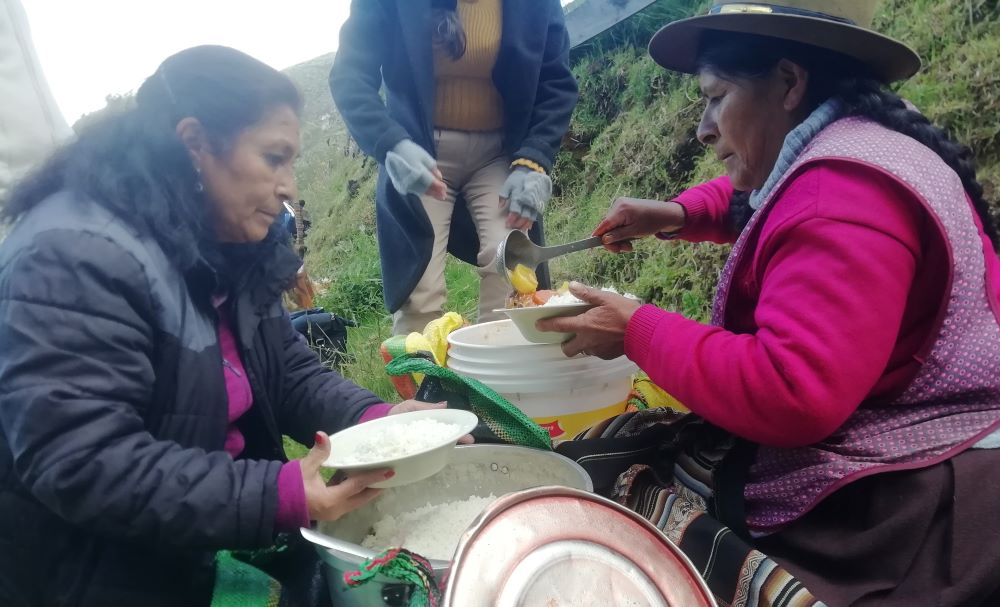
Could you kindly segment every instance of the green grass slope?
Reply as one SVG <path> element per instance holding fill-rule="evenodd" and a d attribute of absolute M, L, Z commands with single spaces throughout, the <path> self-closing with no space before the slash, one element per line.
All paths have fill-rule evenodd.
<path fill-rule="evenodd" d="M 554 170 L 556 193 L 546 214 L 548 242 L 558 243 L 588 236 L 615 197 L 667 198 L 698 182 L 721 174 L 721 170 L 693 137 L 701 109 L 693 79 L 670 74 L 656 67 L 644 51 L 651 33 L 667 21 L 701 11 L 707 3 L 701 0 L 661 0 L 573 52 L 574 71 L 580 83 L 581 98 Z M 308 202 L 314 223 L 307 263 L 314 275 L 331 281 L 321 303 L 363 322 L 350 341 L 355 359 L 347 373 L 387 397 L 392 393 L 382 374 L 376 346 L 388 333 L 388 319 L 382 307 L 379 267 L 374 232 L 374 163 L 354 146 L 333 106 L 326 82 L 333 56 L 326 56 L 288 70 L 307 98 L 303 132 L 303 156 L 298 169 L 302 194 Z M 911 44 L 926 61 L 921 73 L 901 86 L 899 92 L 976 151 L 988 199 L 995 201 L 1000 183 L 1000 14 L 997 0 L 889 0 L 882 3 L 876 27 Z M 552 268 L 555 280 L 573 279 L 626 289 L 653 303 L 704 320 L 727 247 L 644 241 L 631 255 L 613 256 L 597 250 L 560 259 Z M 469 268 L 454 262 L 449 268 L 449 308 L 467 314 L 475 308 L 475 275 Z"/>

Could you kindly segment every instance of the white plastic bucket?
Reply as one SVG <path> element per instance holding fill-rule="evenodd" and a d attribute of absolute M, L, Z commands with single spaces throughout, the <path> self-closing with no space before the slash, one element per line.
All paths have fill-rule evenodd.
<path fill-rule="evenodd" d="M 523 362 L 517 361 L 508 363 L 496 362 L 480 362 L 468 360 L 457 356 L 448 356 L 448 366 L 459 373 L 474 375 L 478 379 L 485 377 L 496 377 L 500 379 L 506 379 L 537 376 L 540 371 L 539 365 L 545 365 L 544 376 L 550 377 L 557 373 L 560 377 L 572 374 L 600 373 L 616 367 L 622 364 L 631 364 L 625 359 L 619 359 L 615 361 L 605 361 L 595 357 L 575 357 L 571 359 L 565 358 L 555 361 L 531 361 Z"/>
<path fill-rule="evenodd" d="M 502 320 L 462 328 L 449 335 L 448 367 L 460 375 L 476 379 L 491 387 L 549 431 L 554 441 L 568 439 L 592 425 L 625 411 L 633 377 L 638 368 L 625 357 L 609 361 L 590 356 L 565 357 L 558 344 L 535 344 L 523 339 L 511 320 Z"/>

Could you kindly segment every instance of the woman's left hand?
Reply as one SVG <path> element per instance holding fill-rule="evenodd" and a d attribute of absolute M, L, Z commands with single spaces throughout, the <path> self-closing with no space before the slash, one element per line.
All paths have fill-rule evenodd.
<path fill-rule="evenodd" d="M 447 407 L 447 402 L 432 403 L 428 403 L 412 399 L 398 403 L 389 410 L 388 415 L 392 415 L 417 411 L 443 409 Z M 466 444 L 472 444 L 474 440 L 471 435 L 465 435 L 459 441 L 459 443 Z"/>
<path fill-rule="evenodd" d="M 548 201 L 552 194 L 552 181 L 548 175 L 522 167 L 516 167 L 510 174 L 500 190 L 500 208 L 508 211 L 507 228 L 525 231 L 529 230 L 543 212 Z"/>
<path fill-rule="evenodd" d="M 574 338 L 562 344 L 562 349 L 567 358 L 582 353 L 609 360 L 622 356 L 624 352 L 624 339 L 628 323 L 637 309 L 641 306 L 640 302 L 616 294 L 585 286 L 579 283 L 574 282 L 570 284 L 570 292 L 581 300 L 597 306 L 575 317 L 562 317 L 539 320 L 535 325 L 539 330 L 561 332 L 576 333 Z"/>

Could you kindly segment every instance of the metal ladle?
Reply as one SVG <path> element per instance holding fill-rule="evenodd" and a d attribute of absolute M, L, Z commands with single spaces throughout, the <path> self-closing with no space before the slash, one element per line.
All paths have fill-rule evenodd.
<path fill-rule="evenodd" d="M 533 270 L 542 263 L 565 254 L 602 246 L 602 238 L 597 236 L 557 246 L 541 247 L 532 242 L 524 232 L 517 230 L 511 230 L 498 246 L 494 264 L 495 270 L 510 282 L 509 271 L 513 271 L 519 263 Z"/>

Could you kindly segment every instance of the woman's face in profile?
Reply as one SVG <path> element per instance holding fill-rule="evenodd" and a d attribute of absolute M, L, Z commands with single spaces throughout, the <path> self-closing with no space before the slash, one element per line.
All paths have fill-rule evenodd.
<path fill-rule="evenodd" d="M 767 74 L 754 78 L 741 78 L 704 70 L 699 73 L 699 83 L 706 104 L 697 132 L 700 141 L 713 149 L 717 157 L 724 165 L 734 187 L 742 192 L 761 188 L 774 167 L 786 136 L 804 118 L 801 97 L 805 89 L 804 70 L 783 59 L 780 64 Z"/>
<path fill-rule="evenodd" d="M 226 149 L 203 155 L 200 164 L 201 176 L 206 198 L 212 207 L 217 238 L 221 241 L 236 243 L 259 242 L 265 238 L 271 226 L 282 211 L 284 200 L 295 200 L 297 195 L 293 166 L 300 149 L 299 118 L 291 107 L 282 105 L 270 110 L 255 124 L 244 130 Z"/>

